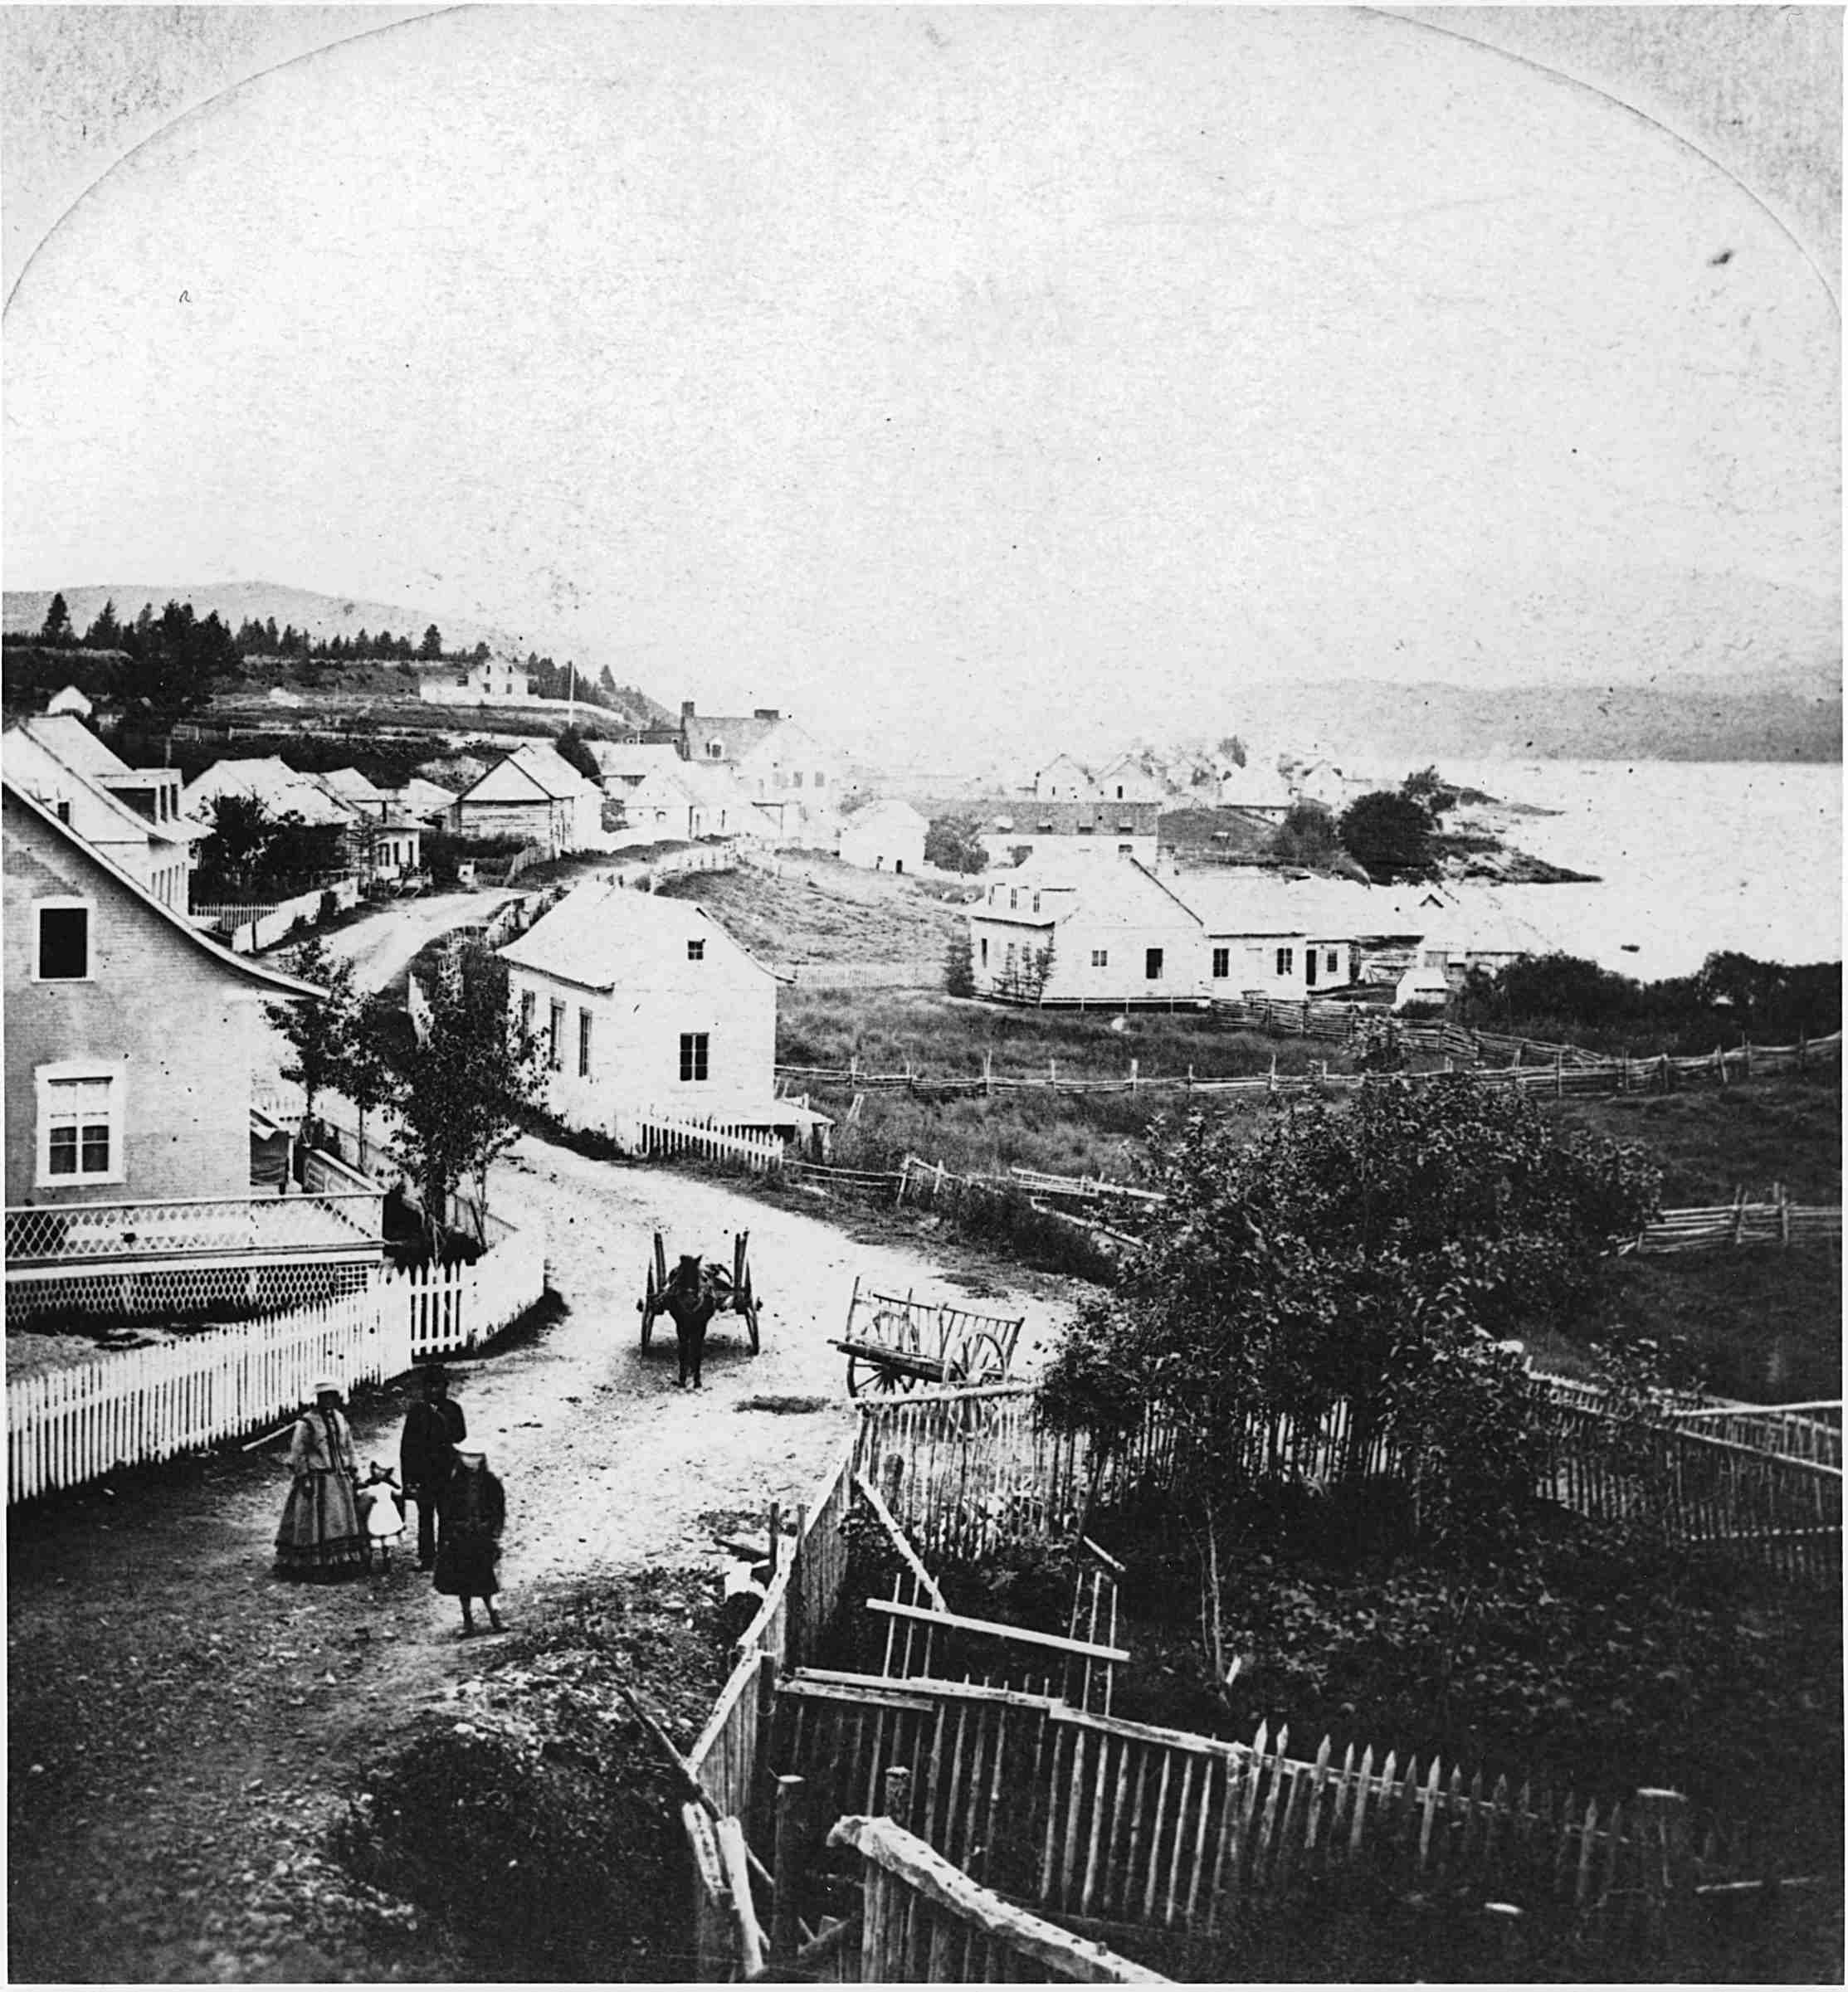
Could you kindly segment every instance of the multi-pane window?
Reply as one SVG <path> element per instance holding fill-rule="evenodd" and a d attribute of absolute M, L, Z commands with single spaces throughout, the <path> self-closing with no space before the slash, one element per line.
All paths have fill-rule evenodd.
<path fill-rule="evenodd" d="M 120 1176 L 115 1128 L 118 1081 L 111 1075 L 94 1074 L 46 1078 L 41 1082 L 41 1178 L 46 1181 L 110 1180 Z"/>
<path fill-rule="evenodd" d="M 680 1076 L 682 1083 L 704 1082 L 709 1078 L 709 1033 L 682 1033 L 680 1037 Z"/>
<path fill-rule="evenodd" d="M 50 903 L 37 907 L 37 974 L 39 980 L 85 980 L 90 975 L 90 908 L 85 905 Z"/>
<path fill-rule="evenodd" d="M 1291 975 L 1294 972 L 1294 947 L 1280 947 L 1275 950 L 1275 974 L 1280 977 Z"/>
<path fill-rule="evenodd" d="M 1093 948 L 1090 952 L 1090 963 L 1093 967 L 1100 968 L 1108 967 L 1108 950 L 1104 948 Z"/>
<path fill-rule="evenodd" d="M 700 961 L 704 958 L 705 942 L 702 939 L 689 939 L 686 944 L 687 958 L 690 961 Z"/>
<path fill-rule="evenodd" d="M 1213 977 L 1221 979 L 1229 977 L 1231 951 L 1229 947 L 1214 947 L 1212 955 L 1212 973 Z"/>
<path fill-rule="evenodd" d="M 553 1070 L 562 1070 L 561 1051 L 565 1005 L 560 1001 L 553 1000 L 550 1002 L 548 1035 L 548 1066 Z"/>
<path fill-rule="evenodd" d="M 590 1075 L 592 1025 L 592 1013 L 588 1009 L 580 1008 L 578 1013 L 578 1072 L 580 1078 Z"/>
<path fill-rule="evenodd" d="M 1327 973 L 1333 975 L 1338 972 L 1338 951 L 1332 949 L 1325 951 L 1324 967 Z"/>

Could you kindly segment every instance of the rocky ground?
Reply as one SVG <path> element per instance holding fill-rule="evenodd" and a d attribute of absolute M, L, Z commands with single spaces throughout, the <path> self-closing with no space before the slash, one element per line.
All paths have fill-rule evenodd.
<path fill-rule="evenodd" d="M 891 1289 L 1028 1316 L 1022 1360 L 1034 1362 L 1070 1298 L 1056 1283 L 988 1268 L 931 1234 L 860 1244 L 824 1221 L 690 1176 L 612 1166 L 529 1142 L 500 1168 L 494 1191 L 508 1214 L 539 1213 L 548 1229 L 552 1279 L 569 1312 L 519 1347 L 458 1367 L 457 1395 L 510 1495 L 504 1602 L 508 1642 L 460 1638 L 457 1614 L 399 1554 L 392 1568 L 331 1588 L 294 1588 L 272 1576 L 270 1551 L 285 1489 L 280 1441 L 176 1468 L 129 1474 L 9 1517 L 9 1976 L 24 1981 L 453 1980 L 504 1975 L 392 1890 L 360 1884 L 333 1858 L 329 1840 L 383 1748 L 438 1711 L 479 1696 L 503 1654 L 599 1598 L 636 1599 L 638 1573 L 687 1573 L 692 1594 L 656 1587 L 649 1606 L 690 1624 L 675 1598 L 713 1590 L 741 1517 L 802 1505 L 852 1429 L 837 1352 L 856 1274 Z M 670 1337 L 641 1355 L 636 1308 L 656 1228 L 670 1248 L 726 1257 L 733 1231 L 746 1228 L 763 1310 L 763 1352 L 754 1359 L 734 1317 L 714 1323 L 702 1393 L 676 1391 Z M 360 1459 L 394 1456 L 405 1396 L 388 1390 L 359 1398 L 354 1420 Z"/>

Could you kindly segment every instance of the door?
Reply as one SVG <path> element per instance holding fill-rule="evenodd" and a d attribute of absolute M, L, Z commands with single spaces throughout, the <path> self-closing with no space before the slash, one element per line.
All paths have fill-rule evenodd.
<path fill-rule="evenodd" d="M 1305 979 L 1308 986 L 1314 987 L 1318 981 L 1318 951 L 1312 946 L 1305 949 Z"/>

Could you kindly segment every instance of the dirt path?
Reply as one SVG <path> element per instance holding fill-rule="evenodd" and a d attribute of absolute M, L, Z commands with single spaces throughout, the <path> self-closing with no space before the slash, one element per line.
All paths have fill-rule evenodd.
<path fill-rule="evenodd" d="M 9 1529 L 9 1962 L 14 1980 L 361 1980 L 463 1975 L 465 1965 L 421 1936 L 407 1909 L 382 1897 L 356 1915 L 350 1887 L 331 1891 L 319 1843 L 373 1750 L 479 1665 L 490 1641 L 461 1641 L 453 1607 L 397 1556 L 392 1571 L 323 1590 L 285 1586 L 270 1574 L 271 1545 L 285 1489 L 279 1445 L 180 1475 L 129 1476 L 12 1522 Z M 509 1619 L 529 1625 L 578 1581 L 651 1564 L 719 1564 L 714 1517 L 802 1503 L 852 1426 L 835 1350 L 855 1277 L 1003 1313 L 1010 1303 L 928 1249 L 860 1246 L 824 1223 L 692 1178 L 594 1162 L 529 1142 L 500 1166 L 495 1192 L 509 1215 L 540 1213 L 549 1231 L 552 1279 L 572 1311 L 532 1345 L 457 1368 L 470 1431 L 507 1483 L 510 1512 L 504 1575 Z M 721 1317 L 709 1342 L 705 1391 L 677 1393 L 670 1336 L 641 1356 L 636 1308 L 656 1227 L 670 1246 L 719 1256 L 744 1227 L 763 1307 L 763 1353 L 753 1359 L 735 1317 Z M 354 1416 L 360 1457 L 394 1457 L 403 1397 L 383 1392 Z M 1012 1301 L 1029 1317 L 1024 1356 L 1067 1311 L 1056 1283 L 1023 1275 Z M 755 1408 L 753 1400 L 821 1400 L 812 1410 Z"/>
<path fill-rule="evenodd" d="M 371 917 L 336 929 L 322 937 L 329 955 L 354 963 L 356 981 L 363 990 L 386 988 L 426 942 L 456 928 L 485 920 L 492 910 L 515 895 L 506 889 L 440 893 L 413 899 L 390 902 Z"/>

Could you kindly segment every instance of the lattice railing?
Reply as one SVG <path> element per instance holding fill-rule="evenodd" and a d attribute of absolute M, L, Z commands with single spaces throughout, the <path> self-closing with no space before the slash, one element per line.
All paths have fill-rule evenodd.
<path fill-rule="evenodd" d="M 376 1191 L 12 1207 L 6 1210 L 6 1250 L 12 1267 L 99 1260 L 138 1260 L 168 1254 L 259 1254 L 340 1249 L 383 1238 L 383 1190 Z"/>

